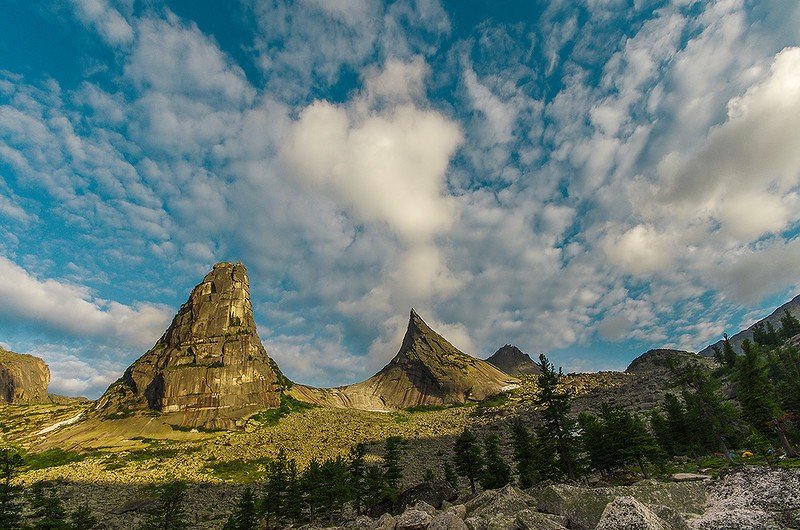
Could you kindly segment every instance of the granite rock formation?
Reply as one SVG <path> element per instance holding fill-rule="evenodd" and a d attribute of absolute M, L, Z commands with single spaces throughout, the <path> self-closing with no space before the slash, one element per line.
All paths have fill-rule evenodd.
<path fill-rule="evenodd" d="M 348 386 L 325 389 L 294 385 L 290 391 L 293 396 L 304 401 L 336 407 L 369 410 L 393 410 L 414 406 L 459 403 L 482 400 L 505 389 L 514 387 L 518 381 L 486 361 L 474 358 L 460 351 L 428 326 L 412 308 L 406 333 L 398 353 L 384 368 L 368 380 Z"/>
<path fill-rule="evenodd" d="M 282 375 L 267 354 L 258 336 L 251 307 L 247 269 L 240 263 L 218 263 L 193 290 L 187 302 L 182 306 L 165 333 L 152 348 L 130 366 L 121 379 L 114 383 L 98 401 L 94 409 L 106 417 L 121 417 L 135 410 L 149 409 L 166 413 L 178 413 L 176 423 L 183 427 L 234 428 L 240 425 L 242 419 L 261 409 L 277 407 L 280 403 Z"/>
<path fill-rule="evenodd" d="M 12 404 L 30 404 L 48 402 L 48 387 L 50 380 L 50 373 L 48 367 L 42 359 L 31 355 L 15 353 L 0 347 L 0 402 Z"/>
<path fill-rule="evenodd" d="M 506 373 L 515 376 L 535 375 L 541 373 L 541 367 L 535 362 L 530 357 L 514 345 L 506 344 L 495 352 L 487 361 Z"/>

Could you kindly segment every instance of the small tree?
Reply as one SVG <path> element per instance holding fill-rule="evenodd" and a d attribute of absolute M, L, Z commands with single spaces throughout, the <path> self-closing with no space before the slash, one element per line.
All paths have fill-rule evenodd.
<path fill-rule="evenodd" d="M 67 513 L 60 498 L 52 491 L 44 487 L 41 482 L 37 482 L 32 487 L 29 494 L 29 503 L 32 512 L 30 518 L 35 523 L 29 528 L 39 530 L 70 530 L 70 526 L 67 520 Z"/>
<path fill-rule="evenodd" d="M 571 408 L 571 393 L 561 385 L 562 373 L 560 368 L 558 372 L 543 353 L 540 357 L 541 374 L 538 379 L 539 393 L 533 400 L 534 404 L 542 408 L 541 417 L 541 436 L 549 437 L 552 441 L 559 459 L 568 477 L 573 481 L 577 477 L 574 453 L 576 441 L 573 431 L 574 423 L 569 416 Z"/>
<path fill-rule="evenodd" d="M 243 490 L 241 495 L 234 511 L 230 516 L 223 530 L 255 530 L 258 520 L 255 498 L 251 489 L 248 487 Z"/>
<path fill-rule="evenodd" d="M 538 479 L 536 471 L 535 458 L 536 460 L 533 435 L 521 420 L 517 419 L 512 425 L 511 429 L 513 448 L 513 456 L 520 486 L 523 488 L 530 488 Z"/>
<path fill-rule="evenodd" d="M 288 460 L 284 451 L 280 449 L 275 459 L 268 464 L 267 469 L 267 475 L 264 487 L 263 496 L 260 500 L 258 508 L 261 517 L 265 518 L 265 526 L 270 529 L 274 523 L 277 524 L 284 516 L 285 501 L 288 484 Z"/>
<path fill-rule="evenodd" d="M 476 480 L 480 477 L 483 467 L 483 460 L 477 439 L 467 426 L 457 438 L 454 445 L 454 454 L 453 458 L 456 470 L 459 475 L 465 477 L 469 480 L 471 490 L 474 494 L 476 490 Z"/>
<path fill-rule="evenodd" d="M 459 485 L 458 475 L 449 461 L 445 460 L 443 464 L 443 471 L 445 480 L 454 490 L 458 491 Z"/>
<path fill-rule="evenodd" d="M 155 506 L 149 510 L 147 519 L 140 526 L 140 530 L 181 530 L 190 528 L 184 504 L 186 492 L 189 486 L 183 481 L 174 481 L 160 485 L 156 489 L 158 496 L 158 500 Z"/>
<path fill-rule="evenodd" d="M 20 502 L 20 487 L 14 484 L 13 481 L 24 461 L 20 454 L 9 449 L 2 449 L 0 452 L 0 528 L 12 530 L 20 528 L 22 521 Z"/>
<path fill-rule="evenodd" d="M 735 364 L 737 356 L 727 334 L 723 334 L 722 358 L 724 362 L 724 365 L 730 368 Z"/>
<path fill-rule="evenodd" d="M 405 442 L 401 437 L 395 436 L 386 438 L 384 446 L 384 460 L 383 465 L 385 485 L 385 497 L 389 499 L 394 503 L 398 498 L 403 477 L 403 472 L 402 457 L 405 447 Z"/>
<path fill-rule="evenodd" d="M 784 315 L 781 319 L 781 334 L 784 339 L 789 339 L 800 333 L 800 320 L 791 314 L 788 308 L 784 308 Z"/>
<path fill-rule="evenodd" d="M 365 454 L 366 456 L 366 445 L 363 443 L 358 443 L 350 449 L 348 465 L 348 471 L 353 498 L 354 508 L 358 514 L 362 513 L 364 499 L 367 494 L 365 477 L 366 473 Z"/>
<path fill-rule="evenodd" d="M 489 435 L 484 438 L 484 457 L 485 467 L 479 481 L 484 489 L 495 489 L 500 488 L 510 483 L 512 479 L 512 474 L 510 466 L 502 459 L 499 449 L 499 437 L 495 435 Z"/>

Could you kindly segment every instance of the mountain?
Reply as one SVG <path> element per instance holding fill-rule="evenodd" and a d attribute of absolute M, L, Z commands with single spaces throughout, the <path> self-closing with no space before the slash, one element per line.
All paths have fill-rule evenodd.
<path fill-rule="evenodd" d="M 15 353 L 0 347 L 0 402 L 12 404 L 30 404 L 48 402 L 48 387 L 50 380 L 50 373 L 49 369 L 43 360 L 32 355 Z"/>
<path fill-rule="evenodd" d="M 800 294 L 790 301 L 779 307 L 767 317 L 755 323 L 749 327 L 728 338 L 737 353 L 741 353 L 741 343 L 745 340 L 752 340 L 753 336 L 753 330 L 758 324 L 770 322 L 777 330 L 781 328 L 780 320 L 784 315 L 784 310 L 787 309 L 795 316 L 800 317 Z M 709 345 L 700 351 L 699 354 L 708 357 L 713 357 L 713 348 L 715 345 L 721 347 L 724 340 L 719 340 L 713 344 Z"/>
<path fill-rule="evenodd" d="M 507 344 L 497 350 L 491 357 L 485 360 L 492 364 L 504 372 L 514 376 L 534 375 L 541 373 L 541 367 L 530 358 L 530 357 L 515 346 Z"/>
<path fill-rule="evenodd" d="M 428 326 L 412 308 L 406 333 L 398 353 L 384 368 L 368 380 L 348 386 L 325 389 L 294 385 L 289 393 L 299 399 L 319 404 L 343 408 L 354 408 L 368 410 L 391 410 L 420 405 L 446 404 L 480 400 L 516 385 L 518 381 L 486 361 L 474 358 L 460 351 Z"/>
<path fill-rule="evenodd" d="M 193 290 L 188 300 L 181 308 L 164 334 L 153 347 L 128 368 L 121 379 L 111 385 L 95 406 L 95 411 L 106 417 L 122 417 L 135 410 L 149 409 L 166 413 L 177 413 L 174 423 L 184 427 L 232 428 L 237 426 L 238 421 L 258 410 L 279 406 L 282 375 L 267 354 L 257 333 L 251 306 L 247 269 L 240 263 L 218 263 Z"/>

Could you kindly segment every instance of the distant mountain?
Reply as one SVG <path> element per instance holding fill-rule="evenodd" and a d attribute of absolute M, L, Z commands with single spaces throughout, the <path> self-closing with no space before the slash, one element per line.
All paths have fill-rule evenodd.
<path fill-rule="evenodd" d="M 105 417 L 120 417 L 136 410 L 150 409 L 166 413 L 177 413 L 173 423 L 186 427 L 234 428 L 239 420 L 257 411 L 279 406 L 282 376 L 266 352 L 257 333 L 251 306 L 247 269 L 240 263 L 218 263 L 193 290 L 188 300 L 180 309 L 167 330 L 151 349 L 129 367 L 121 379 L 111 385 L 95 406 L 95 410 Z"/>
<path fill-rule="evenodd" d="M 366 381 L 343 387 L 320 389 L 294 384 L 289 393 L 300 400 L 336 407 L 370 410 L 392 410 L 418 405 L 461 403 L 471 400 L 480 400 L 517 384 L 517 380 L 486 361 L 474 358 L 460 351 L 428 326 L 412 308 L 406 333 L 398 353 L 382 370 Z"/>
<path fill-rule="evenodd" d="M 743 330 L 728 338 L 737 353 L 741 353 L 741 343 L 746 339 L 752 341 L 753 335 L 753 330 L 757 324 L 770 322 L 776 329 L 781 329 L 780 320 L 784 315 L 784 310 L 787 309 L 795 316 L 800 317 L 800 294 L 790 301 L 779 307 L 767 317 L 755 323 L 744 330 Z M 702 349 L 698 354 L 709 357 L 713 357 L 713 346 L 722 346 L 724 340 L 720 340 Z"/>
<path fill-rule="evenodd" d="M 654 349 L 646 352 L 632 361 L 626 369 L 624 373 L 633 374 L 641 374 L 645 373 L 650 374 L 664 372 L 668 371 L 667 364 L 667 360 L 671 358 L 681 363 L 688 361 L 693 361 L 711 370 L 715 363 L 710 360 L 695 353 L 680 350 L 666 349 Z"/>
<path fill-rule="evenodd" d="M 50 380 L 50 372 L 48 367 L 42 359 L 28 354 L 20 354 L 6 350 L 0 346 L 0 402 L 12 404 L 26 404 L 43 403 L 48 401 L 48 387 Z"/>
<path fill-rule="evenodd" d="M 504 372 L 514 376 L 533 375 L 541 373 L 541 367 L 535 362 L 530 357 L 515 346 L 507 344 L 497 350 L 491 357 L 485 360 L 492 364 Z"/>

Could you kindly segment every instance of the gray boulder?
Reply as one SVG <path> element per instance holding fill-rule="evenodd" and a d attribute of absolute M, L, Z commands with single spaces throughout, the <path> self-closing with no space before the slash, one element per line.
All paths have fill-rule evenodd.
<path fill-rule="evenodd" d="M 500 489 L 486 491 L 466 504 L 467 511 L 472 516 L 484 517 L 488 520 L 497 515 L 503 515 L 514 516 L 520 511 L 535 507 L 536 503 L 536 499 L 523 491 L 511 485 L 508 485 Z"/>
<path fill-rule="evenodd" d="M 595 530 L 672 530 L 671 526 L 660 518 L 646 506 L 634 498 L 629 496 L 625 496 L 616 499 L 607 505 L 603 512 L 599 523 Z"/>
<path fill-rule="evenodd" d="M 530 509 L 519 511 L 516 516 L 516 526 L 521 530 L 562 530 L 565 528 L 562 523 L 564 522 L 561 517 L 534 511 Z"/>
<path fill-rule="evenodd" d="M 411 508 L 408 509 L 396 519 L 396 530 L 426 530 L 432 521 L 431 515 L 424 511 Z"/>

